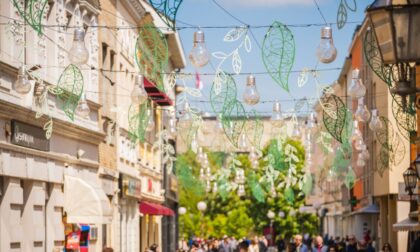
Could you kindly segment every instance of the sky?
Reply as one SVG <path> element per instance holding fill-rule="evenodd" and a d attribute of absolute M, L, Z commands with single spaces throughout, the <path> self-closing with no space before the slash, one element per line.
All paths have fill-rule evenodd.
<path fill-rule="evenodd" d="M 218 52 L 231 53 L 242 41 L 228 43 L 223 41 L 224 36 L 232 28 L 205 28 L 209 26 L 241 26 L 242 24 L 227 14 L 212 1 L 215 1 L 226 9 L 235 17 L 252 26 L 269 26 L 275 21 L 290 25 L 301 24 L 323 24 L 324 22 L 314 3 L 314 0 L 184 0 L 178 12 L 177 19 L 177 26 L 183 28 L 192 25 L 196 27 L 200 26 L 205 33 L 207 49 L 211 52 Z M 256 74 L 257 87 L 261 96 L 261 102 L 254 106 L 244 106 L 247 111 L 255 110 L 262 115 L 268 115 L 272 112 L 273 101 L 277 100 L 281 102 L 283 111 L 291 110 L 297 100 L 305 97 L 312 101 L 317 98 L 314 78 L 310 78 L 304 87 L 298 87 L 297 80 L 299 72 L 290 74 L 289 80 L 290 94 L 285 91 L 267 74 Z M 312 26 L 310 27 L 289 27 L 295 37 L 296 49 L 295 63 L 292 69 L 299 71 L 306 67 L 312 70 L 317 64 L 316 49 L 320 41 L 320 26 Z M 341 68 L 348 53 L 348 49 L 356 26 L 364 20 L 365 10 L 370 1 L 355 0 L 357 4 L 357 12 L 348 12 L 348 22 L 344 28 L 339 31 L 335 24 L 332 25 L 333 31 L 334 43 L 338 51 L 337 59 L 333 63 L 327 64 L 318 63 L 318 69 L 335 68 Z M 248 54 L 243 48 L 239 49 L 242 62 L 242 73 L 253 73 L 266 72 L 262 59 L 259 44 L 261 45 L 268 28 L 252 28 L 255 39 L 251 36 L 252 51 Z M 204 85 L 202 97 L 196 98 L 189 96 L 189 101 L 192 106 L 200 108 L 204 112 L 212 112 L 209 96 L 214 76 L 205 76 L 201 76 Z M 187 67 L 182 71 L 190 73 L 196 70 L 188 60 L 188 54 L 192 47 L 193 34 L 197 28 L 186 28 L 179 31 L 187 60 Z M 340 0 L 317 0 L 320 8 L 328 23 L 335 23 Z M 319 80 L 323 84 L 330 84 L 337 80 L 340 70 L 320 72 Z M 238 91 L 238 98 L 241 102 L 246 83 L 246 75 L 234 75 Z M 220 60 L 212 57 L 211 64 L 197 70 L 200 73 L 215 73 L 214 67 L 219 66 Z M 231 61 L 227 60 L 222 66 L 222 69 L 228 72 L 232 72 Z M 185 82 L 187 86 L 194 87 L 196 82 L 192 79 Z M 350 5 L 353 0 L 346 0 Z"/>

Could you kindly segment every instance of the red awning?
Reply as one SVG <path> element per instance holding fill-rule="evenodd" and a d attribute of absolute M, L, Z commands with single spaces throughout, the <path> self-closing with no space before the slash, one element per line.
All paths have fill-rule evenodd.
<path fill-rule="evenodd" d="M 153 82 L 146 78 L 144 78 L 144 86 L 146 91 L 151 99 L 156 103 L 161 106 L 171 106 L 174 104 L 167 94 L 162 91 L 161 92 Z"/>
<path fill-rule="evenodd" d="M 140 202 L 139 207 L 140 211 L 142 214 L 151 215 L 156 215 L 173 216 L 175 215 L 174 211 L 166 207 L 161 205 L 148 202 Z"/>

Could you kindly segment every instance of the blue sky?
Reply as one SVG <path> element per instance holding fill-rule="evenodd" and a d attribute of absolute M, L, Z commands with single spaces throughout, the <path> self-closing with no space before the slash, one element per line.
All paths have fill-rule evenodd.
<path fill-rule="evenodd" d="M 276 21 L 286 24 L 322 24 L 323 20 L 317 10 L 313 0 L 215 0 L 221 5 L 238 18 L 252 26 L 269 25 Z M 210 26 L 241 26 L 239 22 L 229 16 L 210 0 L 184 0 L 177 16 L 178 26 L 186 27 L 186 23 L 203 27 Z M 290 94 L 285 91 L 267 75 L 257 75 L 257 87 L 261 95 L 261 101 L 280 100 L 284 111 L 293 108 L 295 99 L 306 97 L 310 99 L 316 98 L 316 91 L 314 79 L 310 78 L 307 84 L 301 88 L 297 86 L 298 73 L 292 73 L 289 79 Z M 296 56 L 293 70 L 300 70 L 306 67 L 311 69 L 315 67 L 317 60 L 315 53 L 320 40 L 320 26 L 312 27 L 289 27 L 294 35 L 296 43 Z M 319 64 L 318 69 L 331 68 L 341 68 L 348 51 L 355 28 L 357 24 L 347 23 L 345 27 L 340 30 L 333 24 L 334 43 L 338 51 L 337 59 L 331 64 Z M 223 37 L 231 28 L 217 29 L 203 29 L 206 35 L 206 44 L 210 52 L 221 51 L 229 54 L 239 43 L 229 43 L 223 42 Z M 242 72 L 265 72 L 260 49 L 251 36 L 252 50 L 249 54 L 244 49 L 240 50 L 242 61 Z M 320 8 L 328 22 L 335 23 L 339 0 L 318 0 Z M 356 12 L 348 12 L 348 22 L 362 22 L 364 18 L 364 10 L 371 1 L 357 1 L 358 8 Z M 181 29 L 180 33 L 184 49 L 187 57 L 192 45 L 192 40 L 195 29 Z M 319 80 L 323 84 L 331 84 L 337 79 L 340 70 L 321 72 Z M 265 102 L 252 107 L 246 106 L 247 111 L 254 109 L 265 115 L 271 113 L 272 102 Z M 203 97 L 197 99 L 208 101 L 213 78 L 209 76 L 202 76 L 204 82 Z M 235 76 L 238 92 L 238 97 L 242 102 L 242 95 L 246 82 L 246 75 Z M 267 28 L 251 29 L 261 45 Z M 192 98 L 191 105 L 199 107 L 204 111 L 211 111 L 210 103 L 196 102 Z M 208 73 L 215 72 L 212 67 L 206 66 L 198 71 Z M 185 72 L 195 72 L 193 66 L 188 62 Z M 233 72 L 229 61 L 223 69 L 229 72 Z M 218 66 L 219 60 L 212 57 L 211 61 L 214 66 Z M 196 85 L 192 80 L 186 83 L 190 86 Z M 346 0 L 350 3 L 354 0 Z"/>

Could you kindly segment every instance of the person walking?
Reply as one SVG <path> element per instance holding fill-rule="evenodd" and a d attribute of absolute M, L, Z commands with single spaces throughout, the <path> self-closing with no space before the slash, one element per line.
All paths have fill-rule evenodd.
<path fill-rule="evenodd" d="M 352 235 L 349 237 L 348 244 L 346 247 L 346 250 L 344 251 L 349 252 L 356 252 L 358 251 L 356 238 L 354 237 L 356 236 Z"/>
<path fill-rule="evenodd" d="M 277 248 L 278 252 L 282 252 L 285 251 L 286 247 L 285 241 L 284 240 L 282 236 L 280 235 L 279 235 L 277 240 L 276 243 Z"/>
<path fill-rule="evenodd" d="M 223 238 L 223 240 L 221 244 L 220 245 L 219 252 L 232 252 L 233 250 L 231 249 L 231 245 L 229 239 L 230 238 L 226 235 L 224 235 Z"/>
<path fill-rule="evenodd" d="M 294 239 L 294 243 L 295 245 L 293 249 L 292 247 L 292 251 L 297 252 L 309 252 L 309 251 L 308 247 L 304 244 L 303 245 L 303 240 L 302 235 L 298 235 L 300 234 L 296 235 L 295 235 Z"/>
<path fill-rule="evenodd" d="M 391 245 L 389 243 L 385 243 L 382 248 L 382 251 L 385 252 L 392 252 L 393 251 Z"/>
<path fill-rule="evenodd" d="M 321 236 L 317 236 L 315 239 L 315 245 L 312 249 L 312 252 L 326 252 L 328 251 L 328 247 L 324 245 L 324 242 L 322 237 Z M 333 245 L 332 243 L 331 245 Z"/>
<path fill-rule="evenodd" d="M 260 252 L 259 249 L 259 241 L 257 236 L 255 236 L 253 240 L 252 238 L 251 245 L 249 247 L 249 252 Z"/>

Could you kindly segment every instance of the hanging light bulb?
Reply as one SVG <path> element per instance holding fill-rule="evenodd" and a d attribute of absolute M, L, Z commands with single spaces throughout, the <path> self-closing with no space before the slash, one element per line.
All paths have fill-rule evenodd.
<path fill-rule="evenodd" d="M 86 96 L 84 93 L 81 96 L 81 97 L 75 110 L 75 114 L 76 114 L 83 118 L 88 118 L 88 117 L 90 113 L 90 109 L 87 103 Z"/>
<path fill-rule="evenodd" d="M 256 169 L 259 168 L 259 161 L 257 160 L 252 160 L 251 162 L 252 168 Z"/>
<path fill-rule="evenodd" d="M 207 193 L 211 192 L 212 188 L 211 185 L 211 181 L 207 180 L 206 183 L 206 191 Z"/>
<path fill-rule="evenodd" d="M 145 89 L 144 88 L 144 79 L 143 75 L 140 75 L 140 74 L 136 76 L 136 79 L 134 87 L 131 93 L 131 99 L 132 103 L 137 104 L 142 104 L 147 100 L 148 96 L 148 95 Z"/>
<path fill-rule="evenodd" d="M 196 134 L 194 134 L 191 141 L 190 148 L 194 153 L 196 152 L 198 148 L 198 144 Z"/>
<path fill-rule="evenodd" d="M 317 49 L 317 57 L 321 63 L 329 63 L 333 62 L 336 58 L 337 54 L 337 50 L 334 45 L 332 35 L 332 28 L 328 26 L 321 28 L 321 40 L 319 45 Z"/>
<path fill-rule="evenodd" d="M 256 87 L 256 83 L 255 76 L 251 75 L 250 74 L 247 78 L 247 83 L 245 91 L 243 95 L 244 102 L 249 105 L 256 105 L 259 101 L 260 99 L 260 95 Z"/>
<path fill-rule="evenodd" d="M 358 106 L 356 111 L 355 114 L 356 119 L 361 122 L 368 122 L 370 118 L 370 113 L 367 107 L 364 103 L 364 97 L 360 97 L 358 101 Z"/>
<path fill-rule="evenodd" d="M 362 154 L 363 159 L 365 160 L 369 160 L 370 158 L 370 154 L 368 150 L 367 151 L 367 147 L 368 146 L 364 145 L 361 152 Z"/>
<path fill-rule="evenodd" d="M 308 117 L 306 125 L 306 128 L 310 131 L 314 131 L 312 130 L 316 129 L 317 125 L 316 120 L 316 116 L 314 112 L 311 112 Z"/>
<path fill-rule="evenodd" d="M 244 133 L 242 133 L 239 139 L 238 146 L 238 148 L 242 150 L 246 150 L 248 147 L 246 134 Z"/>
<path fill-rule="evenodd" d="M 382 123 L 378 115 L 377 109 L 372 109 L 372 116 L 371 120 L 369 124 L 369 128 L 373 131 L 377 131 L 381 129 L 382 127 Z"/>
<path fill-rule="evenodd" d="M 357 69 L 353 69 L 352 74 L 352 81 L 348 91 L 349 96 L 353 98 L 353 99 L 357 99 L 365 96 L 366 92 L 366 88 L 363 84 L 360 75 L 360 70 L 356 68 Z"/>
<path fill-rule="evenodd" d="M 273 185 L 270 190 L 270 195 L 272 198 L 276 198 L 277 197 L 277 193 L 275 188 Z"/>
<path fill-rule="evenodd" d="M 360 153 L 359 152 L 358 157 L 356 164 L 358 167 L 364 167 L 366 164 L 365 160 L 363 158 L 362 154 Z"/>
<path fill-rule="evenodd" d="M 81 65 L 86 64 L 89 58 L 89 53 L 85 45 L 85 40 L 84 42 L 85 36 L 85 32 L 83 28 L 76 28 L 74 31 L 73 43 L 71 48 L 68 52 L 68 57 L 70 61 L 72 64 Z"/>
<path fill-rule="evenodd" d="M 24 95 L 24 94 L 28 94 L 31 90 L 32 86 L 27 73 L 25 64 L 24 66 L 23 64 L 18 70 L 18 73 L 17 78 L 13 85 L 13 89 L 18 93 Z"/>
<path fill-rule="evenodd" d="M 190 111 L 190 106 L 188 102 L 185 102 L 184 105 L 182 113 L 182 115 L 179 119 L 179 123 L 180 125 L 183 129 L 187 129 L 190 128 L 193 122 L 193 117 Z"/>
<path fill-rule="evenodd" d="M 365 145 L 365 144 L 362 138 L 361 138 L 357 140 L 356 139 L 354 146 L 356 150 L 361 151 L 362 151 Z"/>
<path fill-rule="evenodd" d="M 244 196 L 245 194 L 245 189 L 244 185 L 239 185 L 238 187 L 237 194 L 239 197 Z"/>
<path fill-rule="evenodd" d="M 357 120 L 354 120 L 354 124 L 352 132 L 350 139 L 353 142 L 363 138 L 362 135 L 362 134 L 359 129 L 358 122 Z"/>
<path fill-rule="evenodd" d="M 176 123 L 176 119 L 173 117 L 172 116 L 169 120 L 169 134 L 174 137 L 176 136 L 177 130 Z"/>
<path fill-rule="evenodd" d="M 205 43 L 205 36 L 203 31 L 199 30 L 194 33 L 194 35 L 193 48 L 189 54 L 189 58 L 191 62 L 194 66 L 198 68 L 203 67 L 208 64 L 208 63 L 210 59 Z"/>
<path fill-rule="evenodd" d="M 215 182 L 213 183 L 213 187 L 212 191 L 213 193 L 217 193 L 218 191 L 218 187 L 217 182 Z"/>
<path fill-rule="evenodd" d="M 202 182 L 203 181 L 205 180 L 205 176 L 204 169 L 203 167 L 200 168 L 200 173 L 199 178 Z"/>
<path fill-rule="evenodd" d="M 274 126 L 278 127 L 282 126 L 283 122 L 283 117 L 281 109 L 281 105 L 278 101 L 274 103 L 273 108 L 273 112 L 271 117 L 271 121 L 273 125 Z"/>
<path fill-rule="evenodd" d="M 293 131 L 292 132 L 291 137 L 296 140 L 302 139 L 301 138 L 301 131 L 300 131 L 298 123 L 294 123 Z"/>
<path fill-rule="evenodd" d="M 149 132 L 153 130 L 154 130 L 155 126 L 154 115 L 153 110 L 151 107 L 147 112 L 147 114 L 149 118 L 148 123 L 146 127 L 146 131 Z"/>
<path fill-rule="evenodd" d="M 201 163 L 202 163 L 204 159 L 204 154 L 203 149 L 202 147 L 198 147 L 197 156 L 197 161 Z"/>
<path fill-rule="evenodd" d="M 217 119 L 215 127 L 215 132 L 218 133 L 224 133 L 224 131 L 222 121 L 222 116 L 220 113 L 217 117 Z"/>

